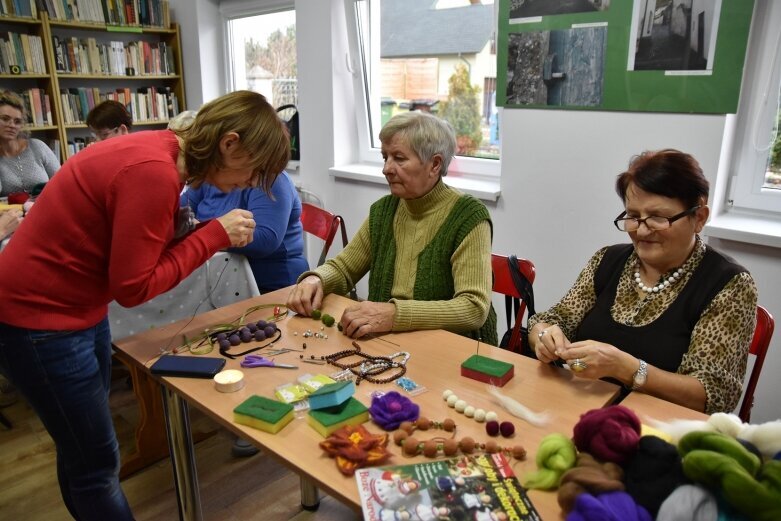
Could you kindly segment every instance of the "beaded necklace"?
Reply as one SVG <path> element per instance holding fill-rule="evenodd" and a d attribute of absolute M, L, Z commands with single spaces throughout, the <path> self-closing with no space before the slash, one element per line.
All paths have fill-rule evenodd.
<path fill-rule="evenodd" d="M 663 280 L 657 285 L 650 287 L 644 284 L 640 276 L 640 267 L 639 262 L 635 264 L 634 279 L 640 289 L 641 290 L 646 293 L 657 293 L 667 288 L 680 279 L 686 271 L 682 268 L 679 268 L 672 272 L 671 276 Z"/>
<path fill-rule="evenodd" d="M 515 458 L 521 460 L 526 458 L 526 449 L 519 444 L 512 447 L 501 447 L 497 442 L 490 440 L 484 443 L 476 442 L 472 437 L 465 437 L 460 440 L 454 439 L 456 426 L 452 419 L 447 419 L 442 422 L 435 422 L 421 416 L 416 422 L 402 422 L 398 431 L 394 432 L 393 439 L 395 444 L 401 447 L 403 453 L 407 456 L 414 456 L 421 454 L 429 458 L 437 457 L 441 453 L 446 456 L 454 456 L 459 450 L 466 455 L 481 451 L 491 454 L 500 452 L 511 455 Z M 412 436 L 416 430 L 426 431 L 433 428 L 438 428 L 452 433 L 451 438 L 437 437 L 422 441 Z"/>
<path fill-rule="evenodd" d="M 359 344 L 353 340 L 352 344 L 354 348 L 319 357 L 325 362 L 341 369 L 349 370 L 356 378 L 355 384 L 359 385 L 362 380 L 377 384 L 389 383 L 403 376 L 406 372 L 406 363 L 411 355 L 407 352 L 400 352 L 387 356 L 373 356 L 362 352 Z M 399 369 L 396 373 L 386 378 L 376 378 L 380 374 L 393 369 Z M 362 359 L 352 362 L 340 362 L 341 359 L 356 356 Z M 398 357 L 401 361 L 395 361 Z"/>

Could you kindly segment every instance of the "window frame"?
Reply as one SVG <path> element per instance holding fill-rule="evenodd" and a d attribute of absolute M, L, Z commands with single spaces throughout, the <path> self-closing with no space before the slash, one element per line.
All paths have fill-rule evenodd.
<path fill-rule="evenodd" d="M 232 47 L 233 35 L 231 22 L 237 19 L 286 11 L 295 11 L 295 0 L 221 0 L 219 7 L 222 18 L 224 40 L 223 45 L 224 51 L 225 69 L 228 91 L 231 92 L 236 90 L 234 61 L 236 57 Z"/>
<path fill-rule="evenodd" d="M 775 124 L 777 111 L 771 112 L 770 107 L 777 106 L 781 87 L 781 50 L 777 49 L 781 41 L 781 34 L 773 24 L 781 19 L 781 2 L 764 0 L 759 0 L 755 4 L 740 103 L 737 115 L 729 117 L 728 122 L 734 129 L 734 140 L 730 173 L 730 187 L 726 195 L 725 210 L 762 212 L 777 217 L 781 217 L 781 190 L 764 188 L 767 163 L 773 142 L 765 150 L 756 148 L 767 146 Z"/>
<path fill-rule="evenodd" d="M 379 53 L 374 57 L 368 57 L 371 61 L 367 62 L 366 49 L 358 19 L 360 4 L 365 4 L 370 26 L 370 45 L 380 48 L 379 16 L 371 16 L 373 0 L 344 0 L 349 49 L 348 66 L 354 78 L 355 111 L 358 139 L 357 159 L 363 164 L 382 165 L 381 150 L 372 146 L 372 132 L 379 123 L 380 111 L 375 116 L 375 121 L 370 121 L 371 115 L 369 109 L 370 76 L 374 75 L 373 79 L 378 85 L 379 63 Z M 453 157 L 448 172 L 448 176 L 473 178 L 477 180 L 498 181 L 501 175 L 501 152 L 504 141 L 500 139 L 499 147 L 500 159 L 487 159 L 459 156 Z M 495 30 L 498 29 L 498 0 L 494 0 L 494 20 Z M 499 121 L 502 121 L 503 107 L 497 107 Z M 379 99 L 371 101 L 379 105 Z"/>

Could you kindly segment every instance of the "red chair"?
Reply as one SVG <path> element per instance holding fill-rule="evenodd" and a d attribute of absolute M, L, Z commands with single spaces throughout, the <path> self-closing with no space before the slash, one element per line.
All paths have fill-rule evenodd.
<path fill-rule="evenodd" d="M 743 422 L 749 422 L 751 412 L 754 402 L 754 393 L 764 361 L 774 330 L 774 318 L 763 306 L 757 305 L 757 321 L 749 353 L 755 355 L 755 360 L 741 405 L 739 411 L 738 415 Z"/>
<path fill-rule="evenodd" d="M 347 235 L 343 219 L 339 216 L 332 213 L 324 209 L 307 202 L 303 202 L 302 207 L 301 220 L 304 231 L 313 235 L 324 241 L 324 245 L 317 264 L 319 266 L 324 263 L 328 252 L 337 233 L 341 228 L 343 247 L 347 245 Z"/>
<path fill-rule="evenodd" d="M 513 281 L 508 262 L 508 256 L 496 254 L 492 254 L 491 258 L 492 268 L 494 278 L 492 290 L 495 292 L 500 293 L 513 300 L 517 311 L 512 327 L 512 331 L 509 343 L 507 349 L 520 353 L 522 351 L 521 332 L 522 321 L 527 305 L 520 294 Z M 518 258 L 518 267 L 521 273 L 527 278 L 530 283 L 533 283 L 535 278 L 535 266 L 531 261 L 522 258 Z M 511 327 L 509 314 L 508 310 L 508 329 Z"/>

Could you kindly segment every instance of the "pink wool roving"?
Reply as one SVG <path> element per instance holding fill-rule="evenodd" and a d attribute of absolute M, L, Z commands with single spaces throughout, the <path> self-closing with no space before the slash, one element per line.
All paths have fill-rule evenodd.
<path fill-rule="evenodd" d="M 637 450 L 640 437 L 641 427 L 640 421 L 633 411 L 621 405 L 616 405 L 592 410 L 582 415 L 580 421 L 574 426 L 573 441 L 579 451 L 589 453 L 597 459 L 622 464 L 630 458 Z"/>

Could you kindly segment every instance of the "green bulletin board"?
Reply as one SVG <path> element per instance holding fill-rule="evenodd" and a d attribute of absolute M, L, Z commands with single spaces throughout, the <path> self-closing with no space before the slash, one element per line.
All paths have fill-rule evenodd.
<path fill-rule="evenodd" d="M 754 0 L 498 0 L 499 4 L 499 25 L 497 59 L 497 105 L 509 108 L 532 108 L 733 114 L 737 109 Z"/>

